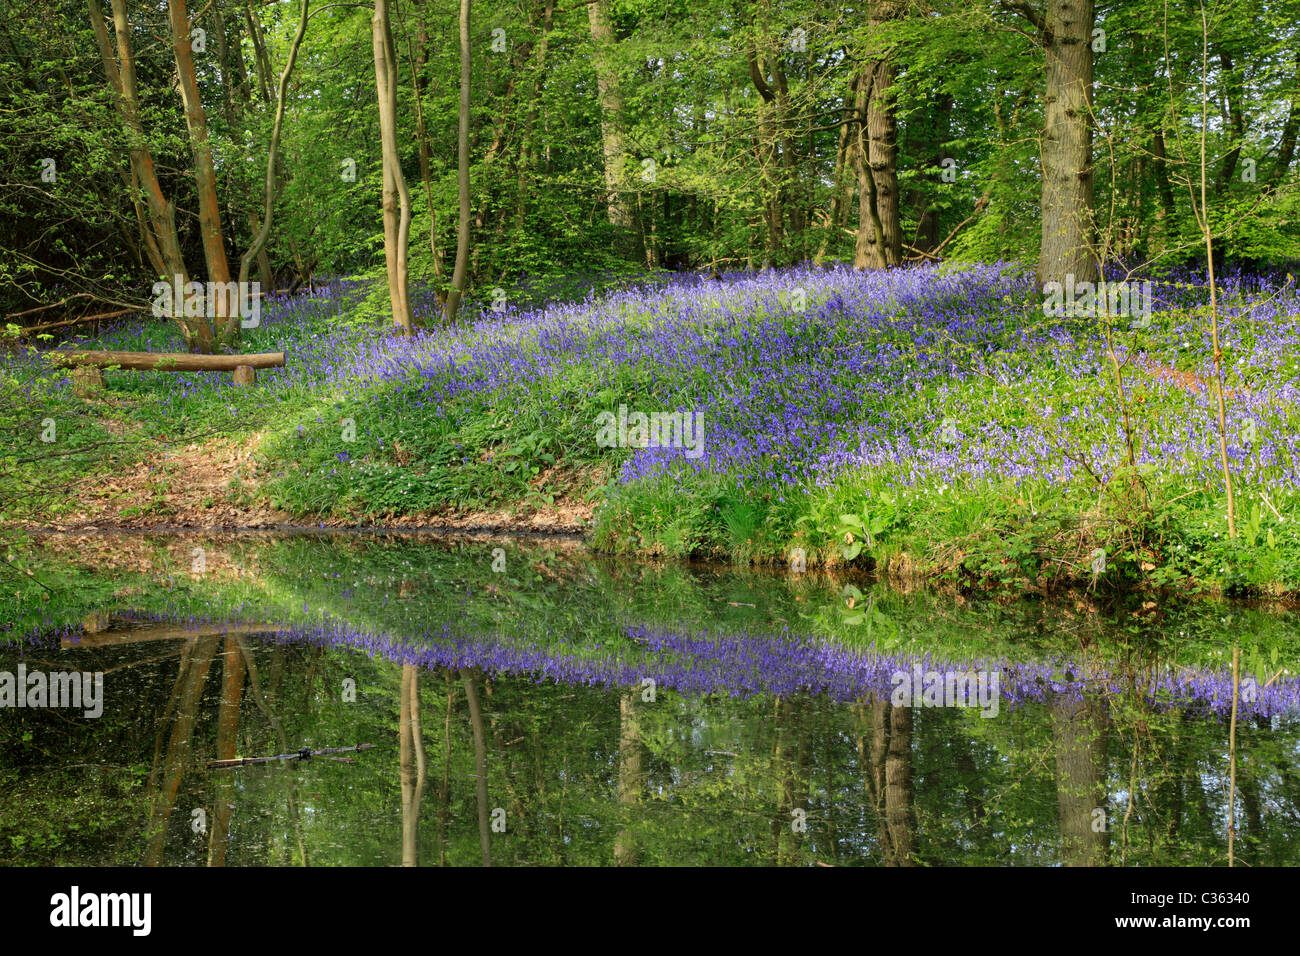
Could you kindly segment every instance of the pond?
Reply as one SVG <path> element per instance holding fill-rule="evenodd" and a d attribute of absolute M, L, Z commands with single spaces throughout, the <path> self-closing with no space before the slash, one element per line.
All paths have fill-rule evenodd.
<path fill-rule="evenodd" d="M 45 538 L 39 599 L 8 607 L 0 640 L 0 864 L 137 865 L 1114 865 L 1300 865 L 1300 645 L 1295 611 L 1230 603 L 1095 595 L 1001 599 L 820 574 L 622 560 L 594 555 L 574 541 L 359 534 L 195 537 L 102 534 Z"/>

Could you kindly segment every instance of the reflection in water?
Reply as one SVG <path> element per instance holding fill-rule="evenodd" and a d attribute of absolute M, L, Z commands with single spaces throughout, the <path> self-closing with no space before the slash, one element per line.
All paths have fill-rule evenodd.
<path fill-rule="evenodd" d="M 1097 824 L 1104 822 L 1106 802 L 1105 769 L 1107 747 L 1108 717 L 1104 699 L 1060 696 L 1050 702 L 1049 708 L 1056 754 L 1056 780 L 1062 862 L 1071 866 L 1099 865 L 1105 862 L 1108 837 L 1106 828 Z"/>
<path fill-rule="evenodd" d="M 909 707 L 891 706 L 877 695 L 869 700 L 872 717 L 872 735 L 870 767 L 867 783 L 872 805 L 876 812 L 878 839 L 884 863 L 895 866 L 911 866 L 916 864 L 915 849 L 916 817 L 913 805 L 913 710 Z"/>
<path fill-rule="evenodd" d="M 626 820 L 634 816 L 636 808 L 640 803 L 645 785 L 645 776 L 637 704 L 640 693 L 634 689 L 626 689 L 619 696 L 618 800 Z M 614 862 L 619 865 L 635 865 L 638 861 L 635 831 L 625 825 L 620 831 L 614 842 Z"/>
<path fill-rule="evenodd" d="M 92 863 L 517 863 L 852 863 L 1060 862 L 1078 866 L 1116 862 L 1110 829 L 1123 823 L 1126 863 L 1211 861 L 1222 850 L 1227 728 L 1216 717 L 1153 707 L 1139 695 L 1118 699 L 1120 715 L 1112 721 L 1107 699 L 1061 695 L 1047 703 L 1027 702 L 994 722 L 969 711 L 892 706 L 886 695 L 871 692 L 848 704 L 822 697 L 693 697 L 659 689 L 650 703 L 636 687 L 609 694 L 601 689 L 407 664 L 303 644 L 247 641 L 248 665 L 234 637 L 182 640 L 179 658 L 126 659 L 142 645 L 99 643 L 88 666 L 119 669 L 102 719 L 67 729 L 51 710 L 21 714 L 34 744 L 8 753 L 6 770 L 23 776 L 24 764 L 101 766 L 153 768 L 115 838 L 72 842 L 67 851 Z M 1242 859 L 1295 863 L 1297 729 L 1262 718 L 1239 727 Z M 380 744 L 343 765 L 324 760 L 206 772 L 206 760 L 234 756 L 236 737 L 245 756 L 366 741 Z M 245 677 L 281 654 L 285 699 L 278 718 Z M 95 800 L 97 775 L 83 770 L 58 777 L 74 792 L 6 793 L 4 799 Z M 335 691 L 352 674 L 361 689 L 356 703 L 346 703 Z M 190 831 L 195 807 L 207 814 L 206 840 Z M 420 682 L 432 680 L 434 706 L 423 699 Z M 156 714 L 134 701 L 165 700 Z"/>
<path fill-rule="evenodd" d="M 1161 708 L 1178 707 L 1226 718 L 1233 708 L 1233 684 L 1230 672 L 1174 665 L 1135 671 L 1130 662 L 1113 669 L 1056 657 L 1034 662 L 947 657 L 929 653 L 879 653 L 873 649 L 847 648 L 792 635 L 761 635 L 655 630 L 630 625 L 622 631 L 632 654 L 591 653 L 579 647 L 540 641 L 525 631 L 521 637 L 465 633 L 447 622 L 437 636 L 388 634 L 331 619 L 315 625 L 228 624 L 235 633 L 261 633 L 282 642 L 333 648 L 347 647 L 429 669 L 444 667 L 460 672 L 477 671 L 604 688 L 637 687 L 650 677 L 656 686 L 694 695 L 825 695 L 837 701 L 852 701 L 867 693 L 894 697 L 893 690 L 911 685 L 916 674 L 915 706 L 934 705 L 922 692 L 934 687 L 939 702 L 945 685 L 968 692 L 969 706 L 979 706 L 986 716 L 1030 702 L 1049 703 L 1062 698 L 1135 693 Z M 1238 701 L 1239 715 L 1265 718 L 1300 715 L 1300 675 L 1254 685 Z M 224 633 L 221 623 L 191 621 L 147 624 L 124 633 L 124 642 L 174 637 L 178 626 L 206 637 Z M 63 647 L 102 646 L 111 633 L 85 639 L 66 630 L 56 633 Z M 995 709 L 983 708 L 982 696 L 991 687 L 997 694 Z M 137 620 L 126 616 L 120 622 L 129 628 Z M 996 678 L 986 683 L 981 676 L 988 672 Z"/>
<path fill-rule="evenodd" d="M 193 760 L 190 752 L 195 724 L 198 718 L 200 697 L 217 648 L 217 638 L 212 634 L 185 641 L 165 719 L 159 723 L 152 770 L 146 791 L 152 796 L 147 830 L 149 837 L 144 859 L 146 865 L 158 865 L 162 860 L 168 822 L 174 810 L 182 777 Z M 165 749 L 162 742 L 169 723 L 170 729 Z"/>
<path fill-rule="evenodd" d="M 457 593 L 455 584 L 433 589 L 405 568 L 393 588 L 317 607 L 291 589 L 283 607 L 120 608 L 88 630 L 69 623 L 32 630 L 0 653 L 0 669 L 99 670 L 105 674 L 104 716 L 91 721 L 49 708 L 0 712 L 0 863 L 248 865 L 808 864 L 909 866 L 945 864 L 1200 865 L 1226 862 L 1229 788 L 1236 807 L 1235 857 L 1251 865 L 1300 864 L 1299 681 L 1283 671 L 1238 695 L 1235 786 L 1228 780 L 1233 682 L 1211 653 L 1181 660 L 1162 644 L 1136 642 L 1122 626 L 1073 648 L 1066 639 L 1009 654 L 1030 630 L 982 618 L 983 652 L 933 631 L 921 603 L 911 621 L 934 645 L 907 641 L 889 650 L 793 624 L 786 606 L 763 609 L 769 619 L 711 619 L 707 606 L 752 607 L 734 589 L 670 622 L 625 610 L 602 619 L 579 591 L 557 584 L 557 600 L 505 617 L 491 597 L 462 596 L 450 611 L 420 597 Z M 994 711 L 929 697 L 898 705 L 897 675 L 967 674 L 996 670 L 1001 705 Z M 343 756 L 209 770 L 208 761 L 364 743 L 376 748 Z"/>
<path fill-rule="evenodd" d="M 216 759 L 229 760 L 237 757 L 237 742 L 240 712 L 243 696 L 245 674 L 244 653 L 239 636 L 226 635 L 222 657 L 222 687 L 216 733 Z M 234 808 L 233 775 L 219 775 L 215 782 L 215 794 L 209 844 L 208 865 L 216 867 L 224 866 L 230 824 Z"/>
<path fill-rule="evenodd" d="M 421 721 L 419 687 L 420 672 L 412 665 L 408 664 L 402 666 L 399 732 L 399 758 L 402 792 L 402 866 L 419 866 L 418 847 L 418 824 L 427 770 L 427 757 Z"/>
<path fill-rule="evenodd" d="M 475 769 L 473 774 L 475 783 L 475 798 L 480 849 L 483 867 L 491 866 L 488 796 L 487 761 L 487 751 L 482 712 L 477 685 L 479 675 L 477 669 L 461 670 L 461 675 L 464 686 L 470 723 L 472 729 Z"/>

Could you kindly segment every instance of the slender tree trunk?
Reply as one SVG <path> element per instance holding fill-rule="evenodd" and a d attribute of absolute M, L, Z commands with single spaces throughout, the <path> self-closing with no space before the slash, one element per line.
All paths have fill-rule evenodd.
<path fill-rule="evenodd" d="M 126 132 L 134 183 L 144 191 L 148 213 L 148 233 L 158 257 L 165 271 L 162 277 L 171 282 L 177 275 L 184 284 L 189 281 L 176 227 L 174 204 L 163 195 L 152 156 L 147 147 L 141 117 L 134 57 L 125 0 L 111 0 L 118 54 L 115 58 L 104 20 L 104 13 L 99 0 L 88 0 L 90 18 L 108 83 L 115 93 L 115 101 Z M 178 314 L 176 320 L 189 348 L 207 353 L 211 351 L 211 330 L 206 322 L 189 320 Z"/>
<path fill-rule="evenodd" d="M 255 67 L 262 103 L 271 103 L 272 76 L 273 75 L 265 38 L 258 15 L 253 9 L 251 0 L 245 0 L 245 18 L 253 47 Z"/>
<path fill-rule="evenodd" d="M 528 60 L 531 50 L 531 43 L 519 43 L 514 47 L 503 93 L 491 98 L 502 105 L 494 112 L 493 125 L 495 131 L 491 142 L 484 156 L 482 167 L 490 174 L 480 194 L 471 231 L 471 235 L 481 235 L 487 224 L 489 209 L 495 206 L 496 190 L 492 187 L 496 177 L 490 175 L 498 158 L 502 153 L 505 146 L 515 109 L 514 103 L 518 78 Z M 493 241 L 500 242 L 506 219 L 498 207 L 493 232 Z M 478 243 L 472 249 L 469 270 L 470 275 L 478 276 L 478 262 L 483 243 Z"/>
<path fill-rule="evenodd" d="M 1216 196 L 1222 194 L 1233 178 L 1237 168 L 1245 135 L 1245 119 L 1242 102 L 1244 94 L 1240 75 L 1229 52 L 1222 50 L 1218 53 L 1223 77 L 1224 94 L 1227 104 L 1232 146 L 1224 156 L 1221 163 L 1219 180 L 1215 190 Z"/>
<path fill-rule="evenodd" d="M 951 133 L 951 118 L 954 100 L 951 95 L 945 93 L 935 97 L 927 117 L 920 121 L 925 124 L 924 131 L 918 138 L 916 150 L 918 158 L 926 171 L 918 176 L 917 183 L 909 192 L 907 202 L 917 223 L 914 247 L 921 252 L 933 252 L 939 241 L 937 210 L 929 202 L 929 191 L 938 177 L 937 172 L 944 158 L 944 147 Z"/>
<path fill-rule="evenodd" d="M 423 99 L 428 83 L 425 73 L 428 60 L 429 32 L 425 17 L 424 0 L 415 0 L 418 21 L 416 31 L 416 50 L 413 60 L 412 70 L 416 110 L 418 153 L 421 178 L 425 193 L 427 210 L 430 218 L 429 241 L 435 280 L 440 288 L 444 275 L 444 268 L 438 244 L 437 216 L 433 196 L 431 158 L 432 149 L 423 110 Z M 439 288 L 440 303 L 445 304 L 447 293 Z"/>
<path fill-rule="evenodd" d="M 216 185 L 216 177 L 204 108 L 199 96 L 190 40 L 191 27 L 184 0 L 168 0 L 173 47 L 183 105 L 192 148 L 199 209 L 199 226 L 209 282 L 228 284 L 231 278 L 224 243 Z M 215 308 L 211 324 L 215 330 L 222 327 L 228 302 L 227 296 L 216 296 L 209 306 Z"/>
<path fill-rule="evenodd" d="M 1207 154 L 1208 120 L 1210 99 L 1209 84 L 1209 42 L 1210 30 L 1207 10 L 1203 4 L 1200 9 L 1202 31 L 1200 91 L 1201 110 L 1199 140 L 1199 201 L 1195 187 L 1190 178 L 1187 182 L 1192 210 L 1205 247 L 1209 297 L 1209 312 L 1217 419 L 1217 432 L 1220 462 L 1226 494 L 1226 514 L 1229 538 L 1236 538 L 1235 503 L 1234 485 L 1228 451 L 1223 356 L 1219 333 L 1217 288 L 1212 225 L 1208 208 L 1208 186 L 1209 174 Z"/>
<path fill-rule="evenodd" d="M 767 80 L 764 60 L 756 44 L 749 50 L 748 65 L 750 78 L 762 101 L 758 106 L 758 120 L 754 136 L 754 148 L 763 190 L 764 218 L 767 235 L 765 265 L 772 265 L 779 259 L 784 241 L 784 216 L 781 197 L 782 189 L 782 173 L 778 166 L 778 140 L 780 133 L 780 118 L 776 88 Z"/>
<path fill-rule="evenodd" d="M 216 655 L 217 636 L 208 636 L 188 643 L 180 658 L 179 693 L 176 697 L 176 712 L 171 724 L 171 734 L 160 765 L 156 764 L 150 781 L 157 781 L 157 790 L 151 787 L 150 816 L 147 828 L 149 836 L 143 860 L 145 866 L 162 865 L 166 842 L 168 822 L 175 807 L 182 777 L 190 767 L 194 733 L 206 678 L 212 662 Z"/>
<path fill-rule="evenodd" d="M 307 27 L 309 12 L 309 0 L 302 0 L 298 28 L 290 48 L 286 64 L 277 87 L 276 109 L 268 151 L 267 168 L 265 182 L 264 210 L 259 229 L 255 233 L 250 246 L 241 257 L 239 275 L 241 286 L 247 282 L 252 261 L 262 254 L 271 229 L 276 189 L 276 164 L 283 120 L 288 83 Z M 239 326 L 237 315 L 228 320 L 225 334 L 227 339 L 233 339 Z"/>
<path fill-rule="evenodd" d="M 460 85 L 457 151 L 458 217 L 457 248 L 451 288 L 446 305 L 446 319 L 451 322 L 456 318 L 467 284 L 469 254 L 471 238 L 471 214 L 469 160 L 469 136 L 472 65 L 470 39 L 471 13 L 471 0 L 459 0 Z"/>
<path fill-rule="evenodd" d="M 236 138 L 246 127 L 243 117 L 247 115 L 251 99 L 249 76 L 244 65 L 239 21 L 234 19 L 228 27 L 219 7 L 214 7 L 212 13 L 223 83 L 223 99 L 229 135 Z M 256 257 L 259 279 L 264 290 L 271 291 L 275 286 L 265 241 L 258 250 Z M 251 238 L 261 233 L 261 224 L 252 206 L 243 207 L 243 217 Z M 236 205 L 229 200 L 232 194 L 231 178 L 228 174 L 226 181 L 226 192 L 232 213 Z M 236 187 L 242 196 L 243 180 L 236 180 Z"/>
<path fill-rule="evenodd" d="M 783 178 L 780 201 L 784 210 L 788 212 L 790 228 L 800 246 L 796 253 L 802 259 L 803 232 L 806 226 L 805 215 L 798 186 L 800 159 L 797 153 L 795 135 L 796 125 L 792 115 L 788 87 L 788 81 L 779 55 L 772 58 L 773 87 L 776 97 L 777 116 L 781 127 L 781 147 Z"/>
<path fill-rule="evenodd" d="M 832 241 L 838 240 L 839 230 L 847 226 L 847 215 L 853 195 L 853 182 L 850 176 L 851 156 L 855 141 L 853 134 L 856 124 L 852 119 L 856 108 L 858 75 L 854 74 L 850 80 L 843 102 L 834 170 L 830 209 L 815 259 L 819 261 L 824 258 Z"/>
<path fill-rule="evenodd" d="M 397 64 L 389 16 L 388 0 L 376 0 L 372 20 L 372 33 L 382 148 L 383 184 L 382 202 L 385 236 L 385 256 L 391 306 L 396 323 L 404 333 L 411 334 L 413 319 L 409 298 L 408 245 L 411 208 L 409 192 L 401 166 L 397 135 Z"/>
<path fill-rule="evenodd" d="M 1162 129 L 1157 128 L 1154 132 L 1152 150 L 1154 162 L 1153 168 L 1159 199 L 1159 205 L 1156 211 L 1154 228 L 1153 253 L 1161 252 L 1167 243 L 1169 230 L 1173 222 L 1176 211 L 1174 194 L 1168 172 L 1168 162 L 1165 139 Z"/>

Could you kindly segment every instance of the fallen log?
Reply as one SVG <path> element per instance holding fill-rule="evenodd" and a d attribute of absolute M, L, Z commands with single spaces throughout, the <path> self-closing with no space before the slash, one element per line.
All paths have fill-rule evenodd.
<path fill-rule="evenodd" d="M 87 630 L 84 634 L 63 637 L 60 642 L 61 649 L 84 649 L 123 645 L 132 643 L 171 640 L 179 641 L 208 636 L 249 636 L 263 634 L 274 634 L 282 630 L 284 626 L 271 623 L 192 625 L 188 626 L 165 623 L 140 625 L 128 630 L 100 629 L 96 631 Z"/>
<path fill-rule="evenodd" d="M 317 757 L 348 752 L 356 752 L 372 749 L 375 745 L 367 743 L 363 743 L 354 746 L 333 748 L 324 748 L 315 750 L 304 748 L 297 752 L 264 757 L 242 758 L 209 761 L 206 765 L 206 769 L 231 769 L 244 766 L 291 760 L 308 760 L 313 757 Z"/>
<path fill-rule="evenodd" d="M 57 367 L 92 366 L 103 368 L 112 366 L 133 370 L 179 371 L 202 371 L 209 370 L 232 371 L 240 367 L 247 367 L 251 369 L 285 367 L 285 352 L 230 355 L 220 354 L 128 352 L 87 350 L 83 351 L 52 351 L 45 353 Z"/>

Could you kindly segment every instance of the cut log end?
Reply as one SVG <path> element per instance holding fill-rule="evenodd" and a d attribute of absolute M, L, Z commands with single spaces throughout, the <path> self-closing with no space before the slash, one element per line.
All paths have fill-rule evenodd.
<path fill-rule="evenodd" d="M 105 386 L 105 380 L 101 369 L 94 366 L 81 366 L 74 369 L 72 377 L 74 392 L 78 397 L 86 398 Z"/>
<path fill-rule="evenodd" d="M 238 386 L 251 386 L 255 384 L 256 380 L 256 372 L 255 368 L 249 365 L 239 365 L 234 369 L 233 378 L 234 384 Z"/>

